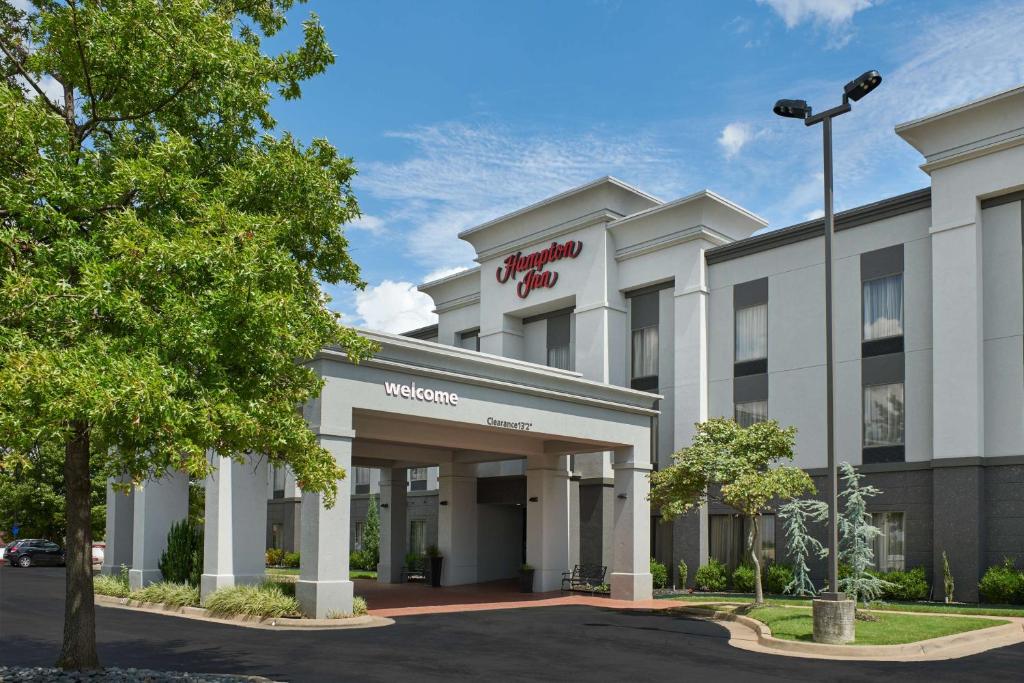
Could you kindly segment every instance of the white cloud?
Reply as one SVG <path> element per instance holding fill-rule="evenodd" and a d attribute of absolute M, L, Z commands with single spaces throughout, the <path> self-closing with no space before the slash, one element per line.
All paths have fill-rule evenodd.
<path fill-rule="evenodd" d="M 471 247 L 457 238 L 458 232 L 609 173 L 657 194 L 677 194 L 685 188 L 677 153 L 663 148 L 650 135 L 640 132 L 618 135 L 604 131 L 564 134 L 535 134 L 498 126 L 447 123 L 390 134 L 412 145 L 411 156 L 396 163 L 364 163 L 360 177 L 360 190 L 390 204 L 389 229 L 401 225 L 409 256 L 422 264 L 469 263 L 474 255 Z"/>
<path fill-rule="evenodd" d="M 767 5 L 781 17 L 788 28 L 792 29 L 804 22 L 827 25 L 834 28 L 847 24 L 857 12 L 867 9 L 878 3 L 871 0 L 756 0 L 759 5 Z"/>
<path fill-rule="evenodd" d="M 365 231 L 375 235 L 380 235 L 386 231 L 383 219 L 372 215 L 363 214 L 356 220 L 345 225 L 346 229 Z"/>
<path fill-rule="evenodd" d="M 362 325 L 368 328 L 385 332 L 400 333 L 435 323 L 438 317 L 432 312 L 434 307 L 432 299 L 427 295 L 417 290 L 415 284 L 405 281 L 386 280 L 375 286 L 369 286 L 363 291 L 355 293 L 355 306 Z"/>
<path fill-rule="evenodd" d="M 37 78 L 36 82 L 49 100 L 63 107 L 64 87 L 51 76 L 44 74 L 41 78 Z M 38 96 L 37 92 L 24 77 L 18 75 L 14 78 L 27 96 L 33 99 Z"/>
<path fill-rule="evenodd" d="M 824 210 L 821 208 L 816 208 L 810 210 L 805 213 L 803 217 L 805 221 L 808 221 L 824 217 Z"/>
<path fill-rule="evenodd" d="M 455 266 L 453 267 L 442 267 L 428 273 L 422 280 L 424 283 L 431 282 L 468 270 L 466 266 Z"/>
<path fill-rule="evenodd" d="M 717 141 L 719 145 L 723 148 L 726 158 L 731 158 L 737 155 L 745 145 L 763 134 L 763 131 L 756 131 L 749 123 L 733 122 L 726 125 L 723 129 Z"/>

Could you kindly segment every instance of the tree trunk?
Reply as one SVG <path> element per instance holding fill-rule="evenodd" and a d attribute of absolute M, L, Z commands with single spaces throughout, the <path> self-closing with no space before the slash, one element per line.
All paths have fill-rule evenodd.
<path fill-rule="evenodd" d="M 749 550 L 755 572 L 754 581 L 755 594 L 754 603 L 756 605 L 764 604 L 764 600 L 761 573 L 760 559 L 758 555 L 759 527 L 759 515 L 751 516 L 751 528 L 749 546 Z"/>
<path fill-rule="evenodd" d="M 83 421 L 77 421 L 72 424 L 73 434 L 66 444 L 64 474 L 67 494 L 66 505 L 67 534 L 65 551 L 66 565 L 66 596 L 63 646 L 56 666 L 68 670 L 95 670 L 101 668 L 96 651 L 95 620 L 91 549 L 91 518 L 89 444 L 89 425 Z"/>

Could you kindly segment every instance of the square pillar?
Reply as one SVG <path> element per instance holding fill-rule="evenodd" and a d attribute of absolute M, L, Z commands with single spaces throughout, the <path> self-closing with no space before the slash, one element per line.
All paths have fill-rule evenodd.
<path fill-rule="evenodd" d="M 571 473 L 569 484 L 569 553 L 568 564 L 570 569 L 580 563 L 581 525 L 580 512 L 580 476 Z"/>
<path fill-rule="evenodd" d="M 617 449 L 613 466 L 615 477 L 613 560 L 610 584 L 612 598 L 624 600 L 647 600 L 653 597 L 652 577 L 650 573 L 650 531 L 649 474 L 652 469 L 649 459 L 649 446 Z"/>
<path fill-rule="evenodd" d="M 134 490 L 130 487 L 127 492 L 121 492 L 114 489 L 113 484 L 118 483 L 126 484 L 131 487 L 131 478 L 124 475 L 115 479 L 108 479 L 106 493 L 106 525 L 104 559 L 100 573 L 108 575 L 119 575 L 121 565 L 131 566 L 132 562 L 134 511 Z"/>
<path fill-rule="evenodd" d="M 183 471 L 169 471 L 158 479 L 150 479 L 137 486 L 134 493 L 132 559 L 129 581 L 130 587 L 135 590 L 162 579 L 159 563 L 161 556 L 167 549 L 167 537 L 172 525 L 188 517 L 188 496 L 189 478 Z"/>
<path fill-rule="evenodd" d="M 445 586 L 477 583 L 477 570 L 478 548 L 477 542 L 478 524 L 477 497 L 477 481 L 474 465 L 447 463 L 439 466 L 438 548 L 443 558 L 441 583 Z"/>
<path fill-rule="evenodd" d="M 237 585 L 262 583 L 265 575 L 265 544 L 267 509 L 266 501 L 267 457 L 260 455 L 247 456 L 242 462 L 212 453 L 214 470 L 205 483 L 204 565 L 201 580 L 201 596 L 203 600 L 216 589 Z"/>
<path fill-rule="evenodd" d="M 329 613 L 348 614 L 352 613 L 353 587 L 349 573 L 351 484 L 348 480 L 338 481 L 338 491 L 335 505 L 329 509 L 324 505 L 324 494 L 303 492 L 301 508 L 301 543 L 300 576 L 296 585 L 296 597 L 305 615 L 312 618 L 327 619 Z M 320 435 L 320 444 L 332 453 L 337 463 L 351 476 L 352 443 L 355 437 L 354 431 L 344 435 Z"/>
<path fill-rule="evenodd" d="M 560 590 L 562 573 L 571 570 L 570 561 L 570 488 L 567 456 L 542 455 L 527 457 L 527 563 L 534 567 L 534 590 L 544 592 Z"/>
<path fill-rule="evenodd" d="M 380 488 L 380 559 L 377 567 L 379 583 L 399 583 L 406 552 L 407 504 L 407 470 L 403 468 L 383 468 L 381 472 Z"/>

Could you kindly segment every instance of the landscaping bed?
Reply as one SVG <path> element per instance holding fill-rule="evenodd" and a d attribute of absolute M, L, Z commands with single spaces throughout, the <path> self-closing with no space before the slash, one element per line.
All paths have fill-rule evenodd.
<path fill-rule="evenodd" d="M 67 671 L 55 668 L 43 667 L 22 667 L 0 666 L 0 681 L 15 683 L 75 683 L 101 680 L 107 682 L 142 683 L 182 682 L 193 683 L 256 683 L 270 680 L 264 677 L 221 674 L 192 673 L 176 671 L 160 671 L 144 669 L 107 667 L 100 672 L 89 672 Z"/>
<path fill-rule="evenodd" d="M 910 612 L 940 614 L 1006 617 L 1024 617 L 1024 608 L 1018 605 L 958 603 L 912 602 L 872 602 L 869 607 L 871 611 Z M 656 597 L 660 599 L 669 599 L 687 602 L 708 602 L 730 604 L 748 604 L 753 602 L 753 595 L 733 593 L 692 593 L 677 590 L 657 592 Z M 784 596 L 766 597 L 766 605 L 771 606 L 810 606 L 810 599 Z"/>

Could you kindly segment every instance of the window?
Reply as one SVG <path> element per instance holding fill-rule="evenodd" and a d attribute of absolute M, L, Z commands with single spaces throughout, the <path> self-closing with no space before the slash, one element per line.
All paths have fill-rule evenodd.
<path fill-rule="evenodd" d="M 272 466 L 272 496 L 276 499 L 285 497 L 285 468 L 282 466 Z"/>
<path fill-rule="evenodd" d="M 271 523 L 271 529 L 270 548 L 280 549 L 283 548 L 283 525 L 280 523 Z"/>
<path fill-rule="evenodd" d="M 409 552 L 418 555 L 424 555 L 426 551 L 426 522 L 423 520 L 412 520 L 409 525 Z"/>
<path fill-rule="evenodd" d="M 767 336 L 767 304 L 759 304 L 737 309 L 735 313 L 735 362 L 738 363 L 766 359 L 768 351 Z"/>
<path fill-rule="evenodd" d="M 659 338 L 657 325 L 632 330 L 632 379 L 652 377 L 658 377 L 658 350 Z"/>
<path fill-rule="evenodd" d="M 863 390 L 863 448 L 899 446 L 904 445 L 904 384 L 900 382 L 865 386 Z"/>
<path fill-rule="evenodd" d="M 354 467 L 354 477 L 355 493 L 360 494 L 370 493 L 370 472 L 369 468 L 359 467 Z"/>
<path fill-rule="evenodd" d="M 572 361 L 571 334 L 571 313 L 567 313 L 547 318 L 547 366 L 562 369 L 571 369 Z"/>
<path fill-rule="evenodd" d="M 709 516 L 709 556 L 721 562 L 731 571 L 741 564 L 750 564 L 746 550 L 750 532 L 750 521 L 736 515 L 725 514 Z M 761 515 L 759 527 L 759 559 L 763 566 L 774 562 L 776 555 L 775 528 L 775 515 Z"/>
<path fill-rule="evenodd" d="M 425 491 L 427 488 L 427 468 L 412 468 L 409 470 L 410 488 L 411 491 Z"/>
<path fill-rule="evenodd" d="M 870 341 L 895 337 L 903 335 L 903 274 L 897 274 L 864 281 L 862 302 L 863 310 L 863 341 Z"/>
<path fill-rule="evenodd" d="M 352 538 L 352 542 L 353 550 L 358 551 L 363 550 L 363 546 L 365 527 L 365 522 L 355 522 L 353 527 Z"/>
<path fill-rule="evenodd" d="M 479 329 L 462 332 L 459 335 L 459 347 L 476 351 L 480 351 L 480 346 Z"/>
<path fill-rule="evenodd" d="M 742 427 L 748 427 L 756 423 L 768 420 L 768 400 L 760 400 L 740 403 L 735 404 L 735 421 Z"/>
<path fill-rule="evenodd" d="M 874 540 L 874 552 L 875 564 L 879 571 L 903 571 L 905 567 L 904 544 L 904 512 L 883 512 L 872 514 L 872 522 L 881 532 Z"/>
<path fill-rule="evenodd" d="M 658 385 L 659 363 L 659 306 L 661 291 L 657 290 L 630 297 L 631 351 L 631 387 L 635 389 L 654 390 Z"/>

